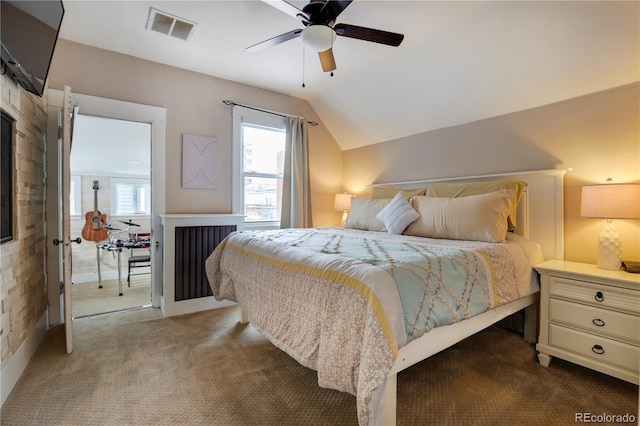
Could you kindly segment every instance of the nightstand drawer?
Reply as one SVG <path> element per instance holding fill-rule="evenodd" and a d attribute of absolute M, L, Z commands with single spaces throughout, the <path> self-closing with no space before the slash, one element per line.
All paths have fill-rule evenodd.
<path fill-rule="evenodd" d="M 563 278 L 550 276 L 550 295 L 557 296 L 574 300 L 609 309 L 622 310 L 632 313 L 640 314 L 640 291 L 636 291 L 628 289 Z"/>
<path fill-rule="evenodd" d="M 549 320 L 553 322 L 560 322 L 597 334 L 627 341 L 631 343 L 640 344 L 640 317 L 634 315 L 622 313 L 558 299 L 551 298 L 549 308 Z"/>
<path fill-rule="evenodd" d="M 585 357 L 604 362 L 610 365 L 614 365 L 631 371 L 638 372 L 640 361 L 640 348 L 627 344 L 560 326 L 553 324 L 549 324 L 549 342 L 551 346 L 558 347 Z"/>

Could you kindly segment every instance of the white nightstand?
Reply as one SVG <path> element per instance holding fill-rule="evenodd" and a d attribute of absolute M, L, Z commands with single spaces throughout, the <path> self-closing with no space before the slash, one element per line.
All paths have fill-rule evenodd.
<path fill-rule="evenodd" d="M 595 265 L 556 260 L 551 260 L 533 267 L 541 274 L 540 320 L 540 334 L 537 346 L 539 362 L 544 366 L 548 366 L 553 356 L 590 368 L 635 384 L 639 384 L 640 350 L 640 274 L 633 274 L 620 271 L 612 271 L 600 269 Z"/>

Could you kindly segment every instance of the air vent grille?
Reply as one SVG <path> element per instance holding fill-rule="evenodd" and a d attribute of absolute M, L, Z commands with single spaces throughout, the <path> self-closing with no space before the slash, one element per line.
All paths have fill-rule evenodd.
<path fill-rule="evenodd" d="M 158 32 L 176 38 L 187 41 L 190 39 L 197 25 L 196 23 L 184 19 L 150 7 L 150 13 L 146 28 L 149 30 Z"/>

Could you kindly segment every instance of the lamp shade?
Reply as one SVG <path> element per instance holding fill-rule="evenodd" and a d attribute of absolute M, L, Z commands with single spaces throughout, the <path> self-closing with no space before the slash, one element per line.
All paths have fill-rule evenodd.
<path fill-rule="evenodd" d="M 581 216 L 591 218 L 619 219 L 640 218 L 640 184 L 599 184 L 597 185 L 586 185 L 582 187 L 581 212 Z"/>
<path fill-rule="evenodd" d="M 333 28 L 326 25 L 310 25 L 303 30 L 301 34 L 301 38 L 304 45 L 308 48 L 316 52 L 323 52 L 332 47 L 333 43 L 337 36 Z"/>
<path fill-rule="evenodd" d="M 346 211 L 350 209 L 351 207 L 351 202 L 352 194 L 346 193 L 335 194 L 334 208 L 335 210 L 340 211 Z"/>

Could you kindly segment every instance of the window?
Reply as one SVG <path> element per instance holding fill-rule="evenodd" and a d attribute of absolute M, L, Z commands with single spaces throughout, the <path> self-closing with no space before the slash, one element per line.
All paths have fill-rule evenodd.
<path fill-rule="evenodd" d="M 0 170 L 1 174 L 0 199 L 0 243 L 7 242 L 13 240 L 13 193 L 14 189 L 13 182 L 13 167 L 14 119 L 2 110 L 1 117 L 1 135 Z"/>
<path fill-rule="evenodd" d="M 277 115 L 257 111 L 235 106 L 234 111 L 234 136 L 233 211 L 244 215 L 246 227 L 255 228 L 279 228 L 280 224 L 284 162 L 285 140 L 286 135 L 284 118 Z"/>
<path fill-rule="evenodd" d="M 70 212 L 71 216 L 79 216 L 82 214 L 81 207 L 81 176 L 77 175 L 72 175 L 70 182 Z"/>
<path fill-rule="evenodd" d="M 149 215 L 151 210 L 150 183 L 149 179 L 135 179 L 111 178 L 111 212 L 112 216 L 136 215 Z"/>

